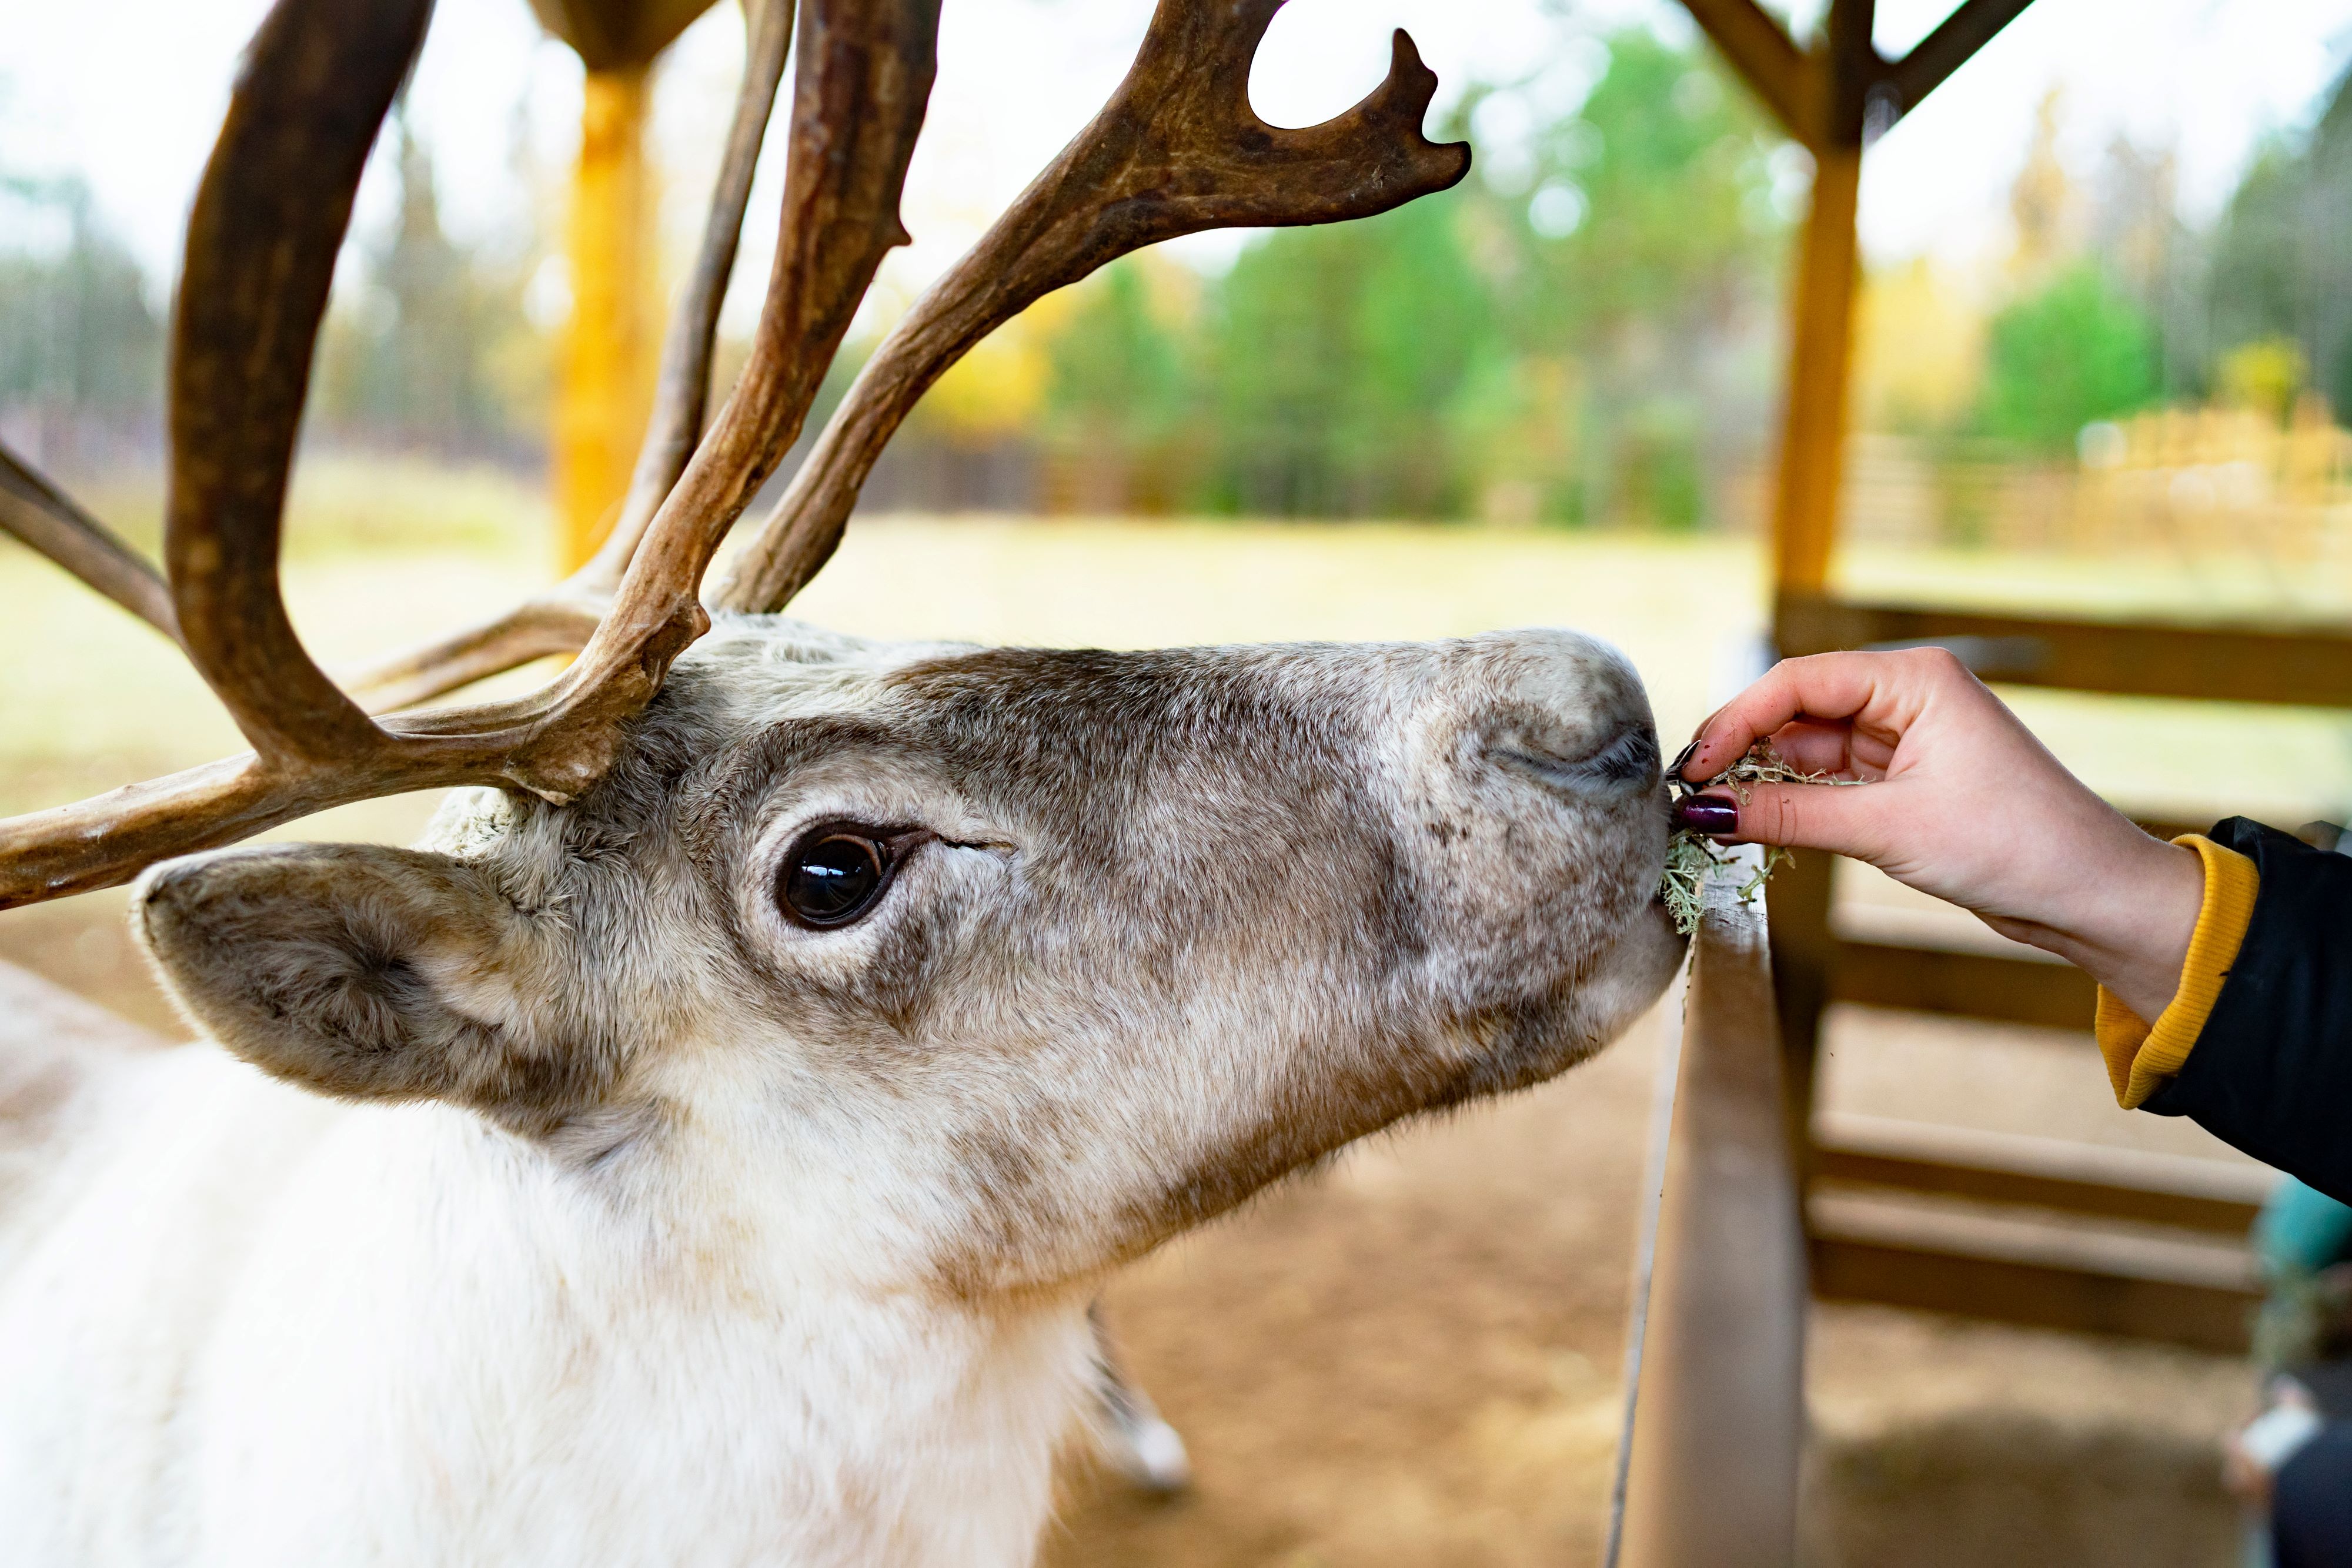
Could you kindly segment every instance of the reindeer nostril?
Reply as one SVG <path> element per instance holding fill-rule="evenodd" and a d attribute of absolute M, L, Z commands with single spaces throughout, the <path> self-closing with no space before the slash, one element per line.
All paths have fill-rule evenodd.
<path fill-rule="evenodd" d="M 1615 793 L 1648 789 L 1659 779 L 1660 755 L 1655 735 L 1647 725 L 1638 725 L 1621 731 L 1597 748 L 1580 755 L 1565 756 L 1517 736 L 1491 747 L 1488 755 L 1495 762 L 1527 774 L 1553 788 L 1582 793 L 1600 791 Z"/>

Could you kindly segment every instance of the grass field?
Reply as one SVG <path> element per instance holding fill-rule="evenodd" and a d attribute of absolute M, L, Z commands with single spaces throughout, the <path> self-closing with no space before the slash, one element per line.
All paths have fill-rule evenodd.
<path fill-rule="evenodd" d="M 1617 643 L 1644 672 L 1664 732 L 1679 737 L 1707 710 L 1727 648 L 1761 624 L 1761 559 L 1752 541 L 1446 527 L 886 517 L 863 521 L 794 612 L 843 630 L 878 635 L 1111 647 L 1270 640 L 1427 638 L 1528 623 L 1573 625 Z M 295 620 L 322 663 L 349 665 L 498 608 L 548 575 L 546 506 L 537 492 L 502 475 L 343 460 L 308 468 L 290 513 L 286 582 Z M 12 544 L 0 540 L 0 650 L 10 672 L 0 688 L 0 811 L 16 811 L 236 748 L 236 736 L 194 676 L 160 640 Z M 2017 702 L 2064 758 L 2119 800 L 2180 811 L 2227 807 L 2280 818 L 2352 807 L 2352 726 L 2330 715 L 2024 693 Z M 2148 610 L 2200 616 L 2352 614 L 2352 574 L 2244 560 L 2104 560 L 1855 550 L 1841 565 L 1853 587 L 1885 597 L 2118 614 Z M 152 537 L 153 492 L 126 486 L 93 497 L 136 537 Z"/>
<path fill-rule="evenodd" d="M 891 517 L 863 520 L 793 612 L 835 628 L 875 635 L 1111 647 L 1276 640 L 1431 638 L 1531 623 L 1577 626 L 1619 644 L 1643 672 L 1669 745 L 1707 712 L 1762 622 L 1762 557 L 1753 541 L 1723 537 L 1663 538 L 1474 527 Z M 344 459 L 308 465 L 290 507 L 284 583 L 297 625 L 324 664 L 344 668 L 497 611 L 549 577 L 547 507 L 536 490 L 503 474 Z M 13 544 L 0 540 L 0 814 L 35 810 L 241 749 L 235 729 L 192 671 L 163 641 Z M 2020 692 L 2010 695 L 2057 752 L 2112 799 L 2170 817 L 2244 812 L 2284 823 L 2352 813 L 2352 725 L 2339 715 Z M 1856 591 L 1899 599 L 2092 612 L 2304 618 L 2330 606 L 2352 616 L 2352 573 L 2158 557 L 2107 561 L 1877 549 L 1850 551 L 1841 567 Z M 278 836 L 405 841 L 430 813 L 429 796 L 362 803 L 281 829 Z M 0 949 L 39 959 L 114 905 L 98 903 L 0 915 Z M 151 485 L 92 489 L 91 502 L 137 538 L 152 540 L 160 503 Z M 1932 922 L 1937 914 L 1867 873 L 1846 872 L 1842 897 Z M 92 958 L 65 965 L 91 983 L 142 996 L 138 974 Z M 509 688 L 545 678 L 545 666 L 508 678 Z"/>

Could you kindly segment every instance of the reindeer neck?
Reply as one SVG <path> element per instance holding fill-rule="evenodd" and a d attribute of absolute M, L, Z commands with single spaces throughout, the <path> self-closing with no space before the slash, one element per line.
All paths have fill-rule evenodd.
<path fill-rule="evenodd" d="M 45 1410 L 46 1449 L 113 1454 L 97 1514 L 132 1532 L 190 1533 L 212 1559 L 247 1563 L 640 1561 L 1010 1568 L 1028 1563 L 1049 1509 L 1052 1462 L 1084 1384 L 1089 1347 L 1082 1299 L 975 1305 L 841 1278 L 838 1245 L 797 1260 L 752 1209 L 681 1219 L 693 1191 L 665 1192 L 658 1173 L 585 1169 L 461 1113 L 427 1106 L 338 1108 L 264 1080 L 198 1046 L 167 1067 L 141 1126 L 120 1129 L 125 1183 L 100 1175 L 78 1216 L 80 1242 L 125 1261 L 110 1273 L 60 1271 L 57 1291 L 0 1298 L 0 1322 L 32 1342 L 46 1337 L 24 1311 L 75 1323 L 76 1355 L 43 1367 L 19 1403 Z M 157 1307 L 173 1343 L 107 1339 L 144 1322 L 130 1302 Z M 582 1502 L 551 1521 L 548 1490 Z M 206 1446 L 184 1448 L 174 1433 L 210 1433 Z"/>

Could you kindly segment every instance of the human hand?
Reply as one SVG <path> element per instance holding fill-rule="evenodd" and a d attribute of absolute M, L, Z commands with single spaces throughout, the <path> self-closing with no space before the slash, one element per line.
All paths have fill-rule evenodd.
<path fill-rule="evenodd" d="M 1901 883 L 1968 909 L 2001 934 L 2053 952 L 2084 969 L 2145 1019 L 2154 1019 L 2173 998 L 2202 903 L 2203 870 L 2195 852 L 2153 839 L 2082 785 L 1948 651 L 1929 648 L 1883 653 L 1843 653 L 1785 660 L 1706 722 L 1675 768 L 1695 783 L 1722 773 L 1760 740 L 1798 770 L 1871 782 L 1858 789 L 1808 784 L 1741 784 L 1739 799 L 1723 787 L 1677 803 L 1676 822 L 1727 841 L 1834 851 L 1872 864 Z"/>

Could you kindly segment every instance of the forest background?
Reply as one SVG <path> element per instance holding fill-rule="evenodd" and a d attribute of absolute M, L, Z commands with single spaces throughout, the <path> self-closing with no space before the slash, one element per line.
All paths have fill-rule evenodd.
<path fill-rule="evenodd" d="M 1780 306 L 1808 164 L 1699 42 L 1638 26 L 1585 40 L 1581 71 L 1472 87 L 1438 132 L 1472 141 L 1477 162 L 1465 185 L 1370 222 L 1259 235 L 1221 267 L 1146 252 L 1044 302 L 978 350 L 927 398 L 867 492 L 876 508 L 1442 519 L 1692 531 L 1754 527 L 1780 369 Z M 2271 134 L 2215 218 L 2194 227 L 2180 217 L 2171 156 L 2117 137 L 2089 180 L 2071 178 L 2054 152 L 2065 100 L 2053 88 L 2011 193 L 2014 250 L 1968 272 L 1921 259 L 1876 270 L 1864 293 L 1857 417 L 1931 474 L 2074 466 L 2126 417 L 2158 408 L 2225 408 L 2269 425 L 2324 422 L 2352 400 L 2352 95 L 2341 81 L 2305 128 Z M 309 434 L 311 446 L 540 471 L 563 314 L 555 266 L 563 171 L 526 169 L 534 214 L 499 239 L 471 241 L 448 232 L 436 198 L 434 152 L 402 122 L 395 131 L 399 198 L 389 219 L 357 234 L 324 340 Z M 107 226 L 79 180 L 11 172 L 0 157 L 0 431 L 66 478 L 159 465 L 163 289 Z M 865 320 L 832 372 L 824 400 L 835 401 L 887 321 Z M 1957 543 L 1978 525 L 1947 484 L 1927 528 Z"/>

